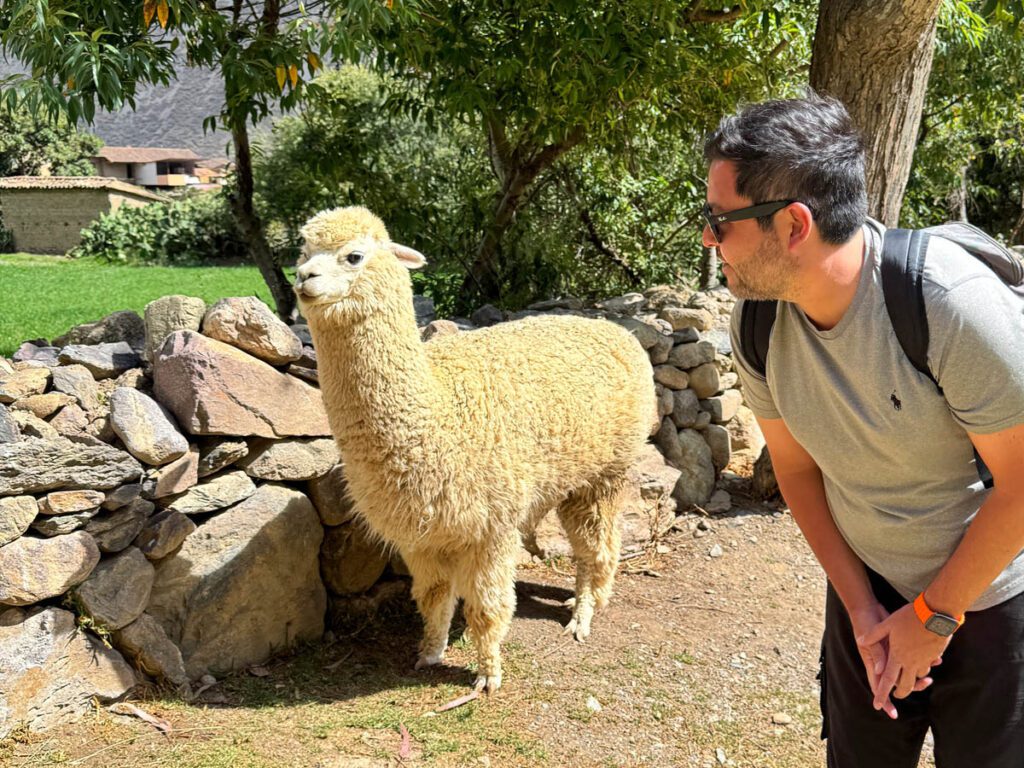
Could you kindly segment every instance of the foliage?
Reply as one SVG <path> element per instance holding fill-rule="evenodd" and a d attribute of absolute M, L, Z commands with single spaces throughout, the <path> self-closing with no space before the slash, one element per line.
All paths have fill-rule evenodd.
<path fill-rule="evenodd" d="M 0 176 L 39 175 L 46 170 L 52 175 L 66 175 L 87 176 L 94 175 L 95 169 L 91 160 L 103 143 L 98 137 L 78 130 L 63 117 L 56 120 L 46 120 L 33 116 L 23 109 L 11 110 L 0 106 Z"/>
<path fill-rule="evenodd" d="M 208 263 L 225 263 L 245 259 L 246 247 L 237 233 L 225 195 L 220 191 L 202 193 L 164 204 L 154 203 L 139 207 L 122 206 L 115 212 L 101 215 L 100 219 L 82 232 L 81 243 L 70 254 L 76 258 L 96 257 L 109 262 L 122 264 L 189 265 Z"/>
<path fill-rule="evenodd" d="M 706 10 L 701 2 L 597 0 L 586 5 L 548 0 L 513 3 L 504 0 L 444 2 L 420 2 L 415 12 L 376 34 L 377 63 L 422 84 L 424 96 L 391 102 L 413 115 L 423 113 L 428 126 L 445 121 L 465 121 L 479 129 L 493 174 L 490 212 L 463 289 L 463 297 L 503 295 L 505 304 L 520 301 L 509 294 L 522 275 L 537 276 L 535 259 L 516 259 L 514 247 L 506 238 L 522 207 L 537 199 L 533 188 L 544 184 L 543 176 L 561 160 L 577 162 L 581 153 L 624 147 L 637 134 L 681 132 L 693 141 L 716 115 L 732 110 L 736 100 L 772 92 L 777 81 L 800 79 L 807 54 L 805 30 L 812 28 L 813 8 L 792 1 L 754 2 L 725 11 Z"/>
<path fill-rule="evenodd" d="M 211 303 L 228 296 L 258 295 L 265 303 L 272 299 L 255 267 L 134 267 L 88 258 L 69 260 L 58 256 L 0 255 L 5 296 L 2 322 L 0 326 L 0 355 L 9 356 L 23 340 L 41 337 L 50 338 L 64 333 L 74 325 L 99 319 L 114 311 L 130 309 L 141 314 L 148 302 L 165 295 L 185 292 Z"/>
<path fill-rule="evenodd" d="M 957 217 L 961 195 L 965 197 L 968 218 L 983 228 L 1008 240 L 1014 235 L 1024 243 L 1024 83 L 1024 31 L 1011 19 L 989 24 L 979 14 L 985 3 L 948 3 L 942 18 L 914 167 L 902 210 L 903 224 L 918 227 Z"/>
<path fill-rule="evenodd" d="M 3 224 L 2 216 L 0 216 L 0 254 L 13 252 L 14 248 L 14 243 L 13 232 L 5 227 Z"/>

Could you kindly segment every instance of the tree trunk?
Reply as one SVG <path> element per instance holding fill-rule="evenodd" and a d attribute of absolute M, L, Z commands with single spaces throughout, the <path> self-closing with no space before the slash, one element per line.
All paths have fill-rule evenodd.
<path fill-rule="evenodd" d="M 1024 186 L 1022 186 L 1021 201 L 1021 210 L 1020 215 L 1010 235 L 1010 243 L 1015 244 L 1024 245 Z"/>
<path fill-rule="evenodd" d="M 493 148 L 492 161 L 497 160 L 501 188 L 495 198 L 494 215 L 482 238 L 474 261 L 460 289 L 460 300 L 467 310 L 475 304 L 501 299 L 502 267 L 498 258 L 502 238 L 514 219 L 533 182 L 547 169 L 582 140 L 584 135 L 582 129 L 576 128 L 562 141 L 545 147 L 533 153 L 521 145 L 513 149 L 505 143 L 503 128 L 497 125 L 488 125 L 489 137 Z"/>
<path fill-rule="evenodd" d="M 265 236 L 262 223 L 254 208 L 253 199 L 253 181 L 252 162 L 246 118 L 242 116 L 233 119 L 231 126 L 235 155 L 237 193 L 231 199 L 239 232 L 270 291 L 279 317 L 286 322 L 290 322 L 296 301 L 290 283 L 275 259 Z"/>
<path fill-rule="evenodd" d="M 719 285 L 718 274 L 718 256 L 716 247 L 705 248 L 700 261 L 699 289 L 704 291 L 713 289 Z"/>
<path fill-rule="evenodd" d="M 932 61 L 937 17 L 942 0 L 830 0 L 820 3 L 810 74 L 810 84 L 816 91 L 836 97 L 845 104 L 864 137 L 867 153 L 867 185 L 869 212 L 888 226 L 897 226 L 903 195 L 908 179 Z"/>

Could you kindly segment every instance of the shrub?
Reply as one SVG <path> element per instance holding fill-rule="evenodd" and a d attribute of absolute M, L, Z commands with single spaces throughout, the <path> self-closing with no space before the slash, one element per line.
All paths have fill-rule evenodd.
<path fill-rule="evenodd" d="M 217 191 L 193 195 L 164 204 L 154 203 L 141 207 L 122 207 L 115 212 L 102 215 L 98 221 L 82 232 L 81 243 L 69 254 L 75 257 L 95 257 L 111 262 L 127 264 L 190 265 L 216 263 L 232 263 L 246 258 L 247 250 L 236 229 L 225 193 Z"/>

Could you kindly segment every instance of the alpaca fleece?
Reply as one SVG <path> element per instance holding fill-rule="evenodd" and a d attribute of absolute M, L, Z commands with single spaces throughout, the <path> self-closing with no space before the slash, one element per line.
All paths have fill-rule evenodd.
<path fill-rule="evenodd" d="M 408 269 L 423 264 L 420 254 L 390 242 L 383 223 L 363 208 L 345 208 L 317 214 L 303 230 L 306 256 L 300 261 L 296 289 L 316 347 L 325 406 L 341 454 L 354 506 L 371 530 L 399 550 L 413 577 L 413 594 L 426 626 L 417 667 L 441 662 L 457 597 L 463 599 L 468 628 L 479 656 L 478 688 L 497 689 L 501 684 L 500 646 L 514 613 L 515 558 L 521 531 L 555 508 L 573 547 L 577 565 L 576 597 L 568 630 L 582 641 L 589 635 L 592 616 L 609 599 L 619 555 L 618 496 L 658 416 L 649 356 L 627 331 L 610 322 L 566 316 L 538 317 L 421 342 L 415 322 Z"/>

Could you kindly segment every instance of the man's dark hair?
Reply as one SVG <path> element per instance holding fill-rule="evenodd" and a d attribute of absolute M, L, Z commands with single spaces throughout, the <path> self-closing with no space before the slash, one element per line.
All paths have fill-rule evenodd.
<path fill-rule="evenodd" d="M 709 164 L 715 160 L 731 160 L 737 168 L 736 191 L 754 204 L 779 200 L 801 201 L 811 209 L 823 241 L 836 244 L 848 241 L 865 221 L 867 214 L 864 144 L 845 107 L 837 100 L 808 92 L 804 98 L 768 101 L 748 106 L 736 114 L 724 118 L 705 144 L 704 155 Z M 763 230 L 771 227 L 771 216 L 758 219 Z"/>

